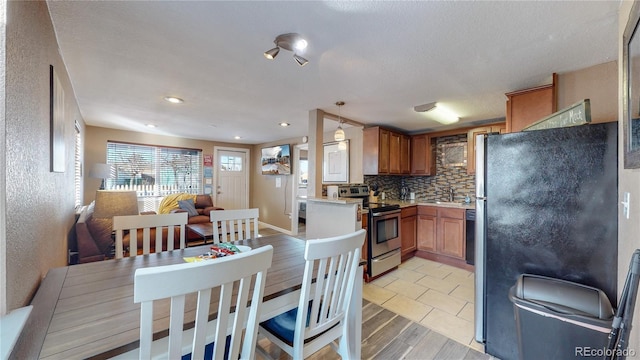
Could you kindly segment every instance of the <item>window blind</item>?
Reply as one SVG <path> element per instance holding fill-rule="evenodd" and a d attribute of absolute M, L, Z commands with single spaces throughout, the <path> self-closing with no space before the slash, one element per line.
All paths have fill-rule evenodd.
<path fill-rule="evenodd" d="M 107 181 L 107 189 L 137 190 L 139 196 L 162 196 L 173 193 L 190 193 L 195 194 L 202 193 L 202 151 L 197 149 L 174 148 L 107 141 L 107 163 L 112 165 L 112 176 Z"/>
<path fill-rule="evenodd" d="M 80 127 L 77 121 L 75 123 L 75 132 L 74 167 L 74 186 L 75 190 L 74 199 L 74 205 L 77 210 L 82 204 L 82 139 L 81 134 Z"/>

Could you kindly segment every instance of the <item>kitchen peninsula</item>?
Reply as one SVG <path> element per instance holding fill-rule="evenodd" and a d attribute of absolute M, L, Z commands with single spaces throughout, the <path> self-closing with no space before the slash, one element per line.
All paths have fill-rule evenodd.
<path fill-rule="evenodd" d="M 307 239 L 322 238 L 341 235 L 353 232 L 362 228 L 362 199 L 341 198 L 331 199 L 324 197 L 318 198 L 308 197 L 306 208 L 306 235 Z"/>

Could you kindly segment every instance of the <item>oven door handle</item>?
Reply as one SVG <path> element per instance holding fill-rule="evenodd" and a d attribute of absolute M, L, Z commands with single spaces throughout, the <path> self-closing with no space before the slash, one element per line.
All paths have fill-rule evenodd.
<path fill-rule="evenodd" d="M 377 257 L 372 259 L 372 262 L 378 262 L 383 261 L 393 256 L 397 253 L 401 251 L 400 247 L 396 249 L 387 253 L 382 256 Z"/>
<path fill-rule="evenodd" d="M 373 218 L 374 217 L 380 217 L 389 216 L 402 213 L 401 212 L 401 210 L 397 210 L 381 212 L 377 213 L 373 212 L 372 213 L 370 208 L 369 212 L 371 212 Z"/>

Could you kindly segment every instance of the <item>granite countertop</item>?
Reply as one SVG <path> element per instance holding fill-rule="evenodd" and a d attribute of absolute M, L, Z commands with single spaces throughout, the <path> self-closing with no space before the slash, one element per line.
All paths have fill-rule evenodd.
<path fill-rule="evenodd" d="M 383 203 L 392 205 L 396 204 L 400 205 L 401 208 L 419 205 L 433 206 L 466 209 L 475 209 L 475 202 L 468 203 L 460 202 L 443 202 L 422 200 L 418 199 L 414 200 L 395 200 L 387 199 Z"/>
<path fill-rule="evenodd" d="M 353 203 L 358 204 L 362 204 L 362 199 L 358 198 L 340 198 L 332 199 L 325 197 L 318 198 L 316 197 L 307 197 L 307 201 L 323 202 L 339 204 L 351 204 Z"/>

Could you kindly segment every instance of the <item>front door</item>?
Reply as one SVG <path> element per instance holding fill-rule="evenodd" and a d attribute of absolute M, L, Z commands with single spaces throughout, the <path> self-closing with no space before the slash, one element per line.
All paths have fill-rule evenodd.
<path fill-rule="evenodd" d="M 225 209 L 241 209 L 249 207 L 248 191 L 249 193 L 248 168 L 249 149 L 243 149 L 214 147 L 214 151 L 216 162 L 214 166 L 215 172 L 215 206 L 221 207 Z"/>

